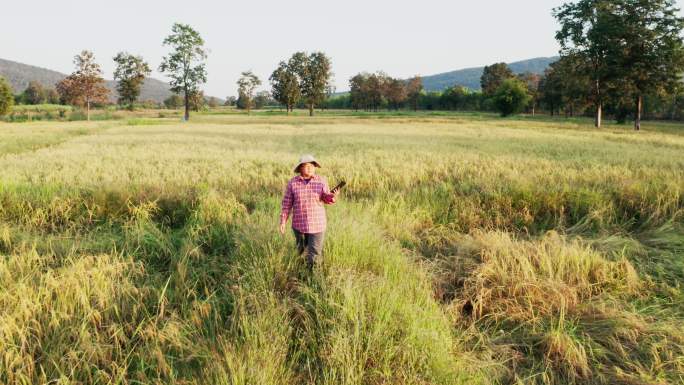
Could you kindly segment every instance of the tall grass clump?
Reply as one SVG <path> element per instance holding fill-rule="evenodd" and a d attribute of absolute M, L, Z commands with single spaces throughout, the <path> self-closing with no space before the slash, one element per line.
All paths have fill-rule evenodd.
<path fill-rule="evenodd" d="M 462 382 L 466 373 L 458 359 L 455 342 L 448 323 L 433 296 L 428 275 L 405 258 L 397 244 L 387 241 L 377 226 L 356 206 L 344 212 L 329 240 L 325 263 L 329 263 L 326 280 L 321 283 L 321 293 L 310 293 L 304 297 L 306 305 L 312 303 L 317 308 L 312 316 L 319 324 L 329 325 L 322 339 L 322 367 L 326 368 L 323 383 L 436 383 L 449 384 Z"/>
<path fill-rule="evenodd" d="M 672 321 L 659 319 L 658 314 L 649 313 L 648 307 L 641 309 L 638 303 L 649 291 L 649 284 L 641 279 L 633 265 L 623 255 L 616 259 L 607 258 L 584 242 L 568 239 L 554 232 L 549 233 L 536 240 L 519 240 L 504 232 L 476 232 L 468 236 L 462 236 L 454 255 L 441 257 L 434 261 L 439 289 L 464 337 L 465 345 L 481 354 L 498 355 L 509 371 L 498 380 L 504 382 L 528 380 L 540 384 L 575 383 L 608 384 L 618 380 L 627 383 L 658 383 L 665 379 L 670 382 L 681 381 L 683 367 L 680 358 L 684 352 L 683 336 Z"/>
<path fill-rule="evenodd" d="M 120 383 L 134 367 L 136 360 L 148 359 L 134 355 L 137 346 L 145 340 L 143 334 L 148 328 L 146 301 L 151 299 L 149 290 L 138 287 L 135 282 L 144 272 L 142 266 L 129 258 L 105 255 L 81 256 L 73 255 L 60 261 L 27 248 L 23 253 L 5 256 L 0 261 L 0 344 L 3 348 L 3 358 L 0 362 L 0 382 L 10 384 L 47 383 L 51 381 L 98 383 Z"/>

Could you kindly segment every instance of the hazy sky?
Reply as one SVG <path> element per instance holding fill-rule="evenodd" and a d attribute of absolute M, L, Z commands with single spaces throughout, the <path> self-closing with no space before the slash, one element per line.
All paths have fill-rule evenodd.
<path fill-rule="evenodd" d="M 241 71 L 252 69 L 262 80 L 264 89 L 270 88 L 267 79 L 279 61 L 288 58 L 293 52 L 321 50 L 331 57 L 338 91 L 348 89 L 348 79 L 357 72 L 383 70 L 393 76 L 405 78 L 417 74 L 427 75 L 502 61 L 508 62 L 535 57 L 556 55 L 559 48 L 553 37 L 557 27 L 550 10 L 564 0 L 488 0 L 466 1 L 461 0 L 383 1 L 365 0 L 327 1 L 323 0 L 247 1 L 166 0 L 162 1 L 129 0 L 109 1 L 62 0 L 38 1 L 4 1 L 0 26 L 0 58 L 12 60 L 69 73 L 73 70 L 72 57 L 83 49 L 93 50 L 108 79 L 112 77 L 113 67 L 112 57 L 121 50 L 141 55 L 156 69 L 167 50 L 161 43 L 175 21 L 190 24 L 201 33 L 210 52 L 207 63 L 208 81 L 204 88 L 208 95 L 223 97 L 236 94 L 236 81 Z M 166 79 L 155 70 L 153 77 Z"/>

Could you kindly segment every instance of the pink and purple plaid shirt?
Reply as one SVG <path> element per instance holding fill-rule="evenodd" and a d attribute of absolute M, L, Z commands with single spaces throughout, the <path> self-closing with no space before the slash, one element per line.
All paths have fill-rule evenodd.
<path fill-rule="evenodd" d="M 335 203 L 335 198 L 334 194 L 330 193 L 327 181 L 321 176 L 315 175 L 307 182 L 299 174 L 289 181 L 285 190 L 281 205 L 282 207 L 280 217 L 281 223 L 286 223 L 292 210 L 292 227 L 300 232 L 312 234 L 324 231 L 326 227 L 326 217 L 324 204 L 331 204 Z"/>

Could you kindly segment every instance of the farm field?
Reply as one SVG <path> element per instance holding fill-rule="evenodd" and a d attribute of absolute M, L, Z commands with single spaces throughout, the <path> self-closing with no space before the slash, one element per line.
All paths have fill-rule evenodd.
<path fill-rule="evenodd" d="M 149 116 L 116 120 L 61 122 L 0 123 L 0 384 L 673 384 L 684 381 L 684 125 L 646 122 L 641 133 L 615 124 L 596 130 L 584 119 L 503 118 L 474 114 L 321 114 L 314 117 L 255 114 L 208 113 L 193 115 L 191 122 Z M 301 153 L 315 153 L 330 184 L 348 181 L 337 204 L 327 207 L 328 225 L 322 268 L 308 276 L 302 259 L 295 255 L 291 231 L 282 236 L 276 231 L 283 190 Z"/>

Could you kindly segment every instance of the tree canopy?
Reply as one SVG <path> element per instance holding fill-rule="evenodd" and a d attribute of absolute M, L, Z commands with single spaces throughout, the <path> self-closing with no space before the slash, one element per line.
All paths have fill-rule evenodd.
<path fill-rule="evenodd" d="M 302 96 L 301 89 L 301 85 L 302 81 L 300 77 L 301 71 L 297 57 L 295 55 L 287 62 L 281 61 L 276 69 L 271 75 L 269 79 L 272 86 L 272 95 L 275 100 L 286 106 L 287 113 L 291 112 Z"/>
<path fill-rule="evenodd" d="M 118 101 L 121 106 L 126 106 L 132 111 L 134 107 L 134 103 L 138 100 L 142 85 L 145 79 L 151 72 L 149 65 L 139 56 L 135 56 L 125 52 L 119 52 L 113 59 L 116 64 L 116 68 L 114 74 L 114 78 L 117 82 L 117 91 L 119 95 Z"/>
<path fill-rule="evenodd" d="M 481 77 L 481 88 L 484 95 L 490 97 L 494 95 L 499 87 L 503 82 L 505 80 L 515 76 L 506 63 L 496 63 L 489 66 L 484 67 Z"/>
<path fill-rule="evenodd" d="M 493 96 L 495 105 L 502 116 L 507 116 L 521 112 L 527 105 L 531 98 L 524 82 L 516 78 L 510 78 L 503 81 Z"/>
<path fill-rule="evenodd" d="M 57 84 L 57 90 L 63 102 L 74 105 L 81 106 L 85 106 L 87 113 L 87 120 L 90 120 L 90 109 L 92 104 L 97 103 L 107 103 L 109 95 L 109 90 L 105 87 L 105 83 L 100 66 L 95 61 L 94 54 L 89 51 L 85 50 L 74 57 L 75 71 Z"/>
<path fill-rule="evenodd" d="M 242 72 L 241 76 L 237 82 L 238 86 L 239 99 L 238 100 L 238 106 L 246 109 L 249 114 L 253 106 L 254 93 L 257 87 L 261 84 L 261 80 L 251 71 Z"/>
<path fill-rule="evenodd" d="M 12 89 L 6 80 L 2 77 L 0 77 L 0 116 L 7 115 L 11 110 L 14 103 L 14 97 Z"/>
<path fill-rule="evenodd" d="M 297 62 L 301 79 L 301 93 L 306 105 L 308 106 L 310 116 L 314 115 L 314 107 L 322 102 L 326 98 L 332 75 L 330 59 L 322 52 L 313 52 L 307 58 L 304 54 L 299 56 L 303 58 Z"/>
<path fill-rule="evenodd" d="M 171 92 L 184 95 L 185 112 L 184 119 L 189 120 L 190 102 L 190 98 L 199 91 L 199 86 L 207 81 L 207 74 L 205 61 L 208 56 L 204 48 L 204 41 L 198 32 L 194 30 L 191 26 L 185 24 L 175 23 L 172 27 L 172 34 L 166 37 L 162 44 L 169 46 L 173 49 L 167 56 L 163 57 L 159 70 L 167 74 L 170 78 Z"/>

